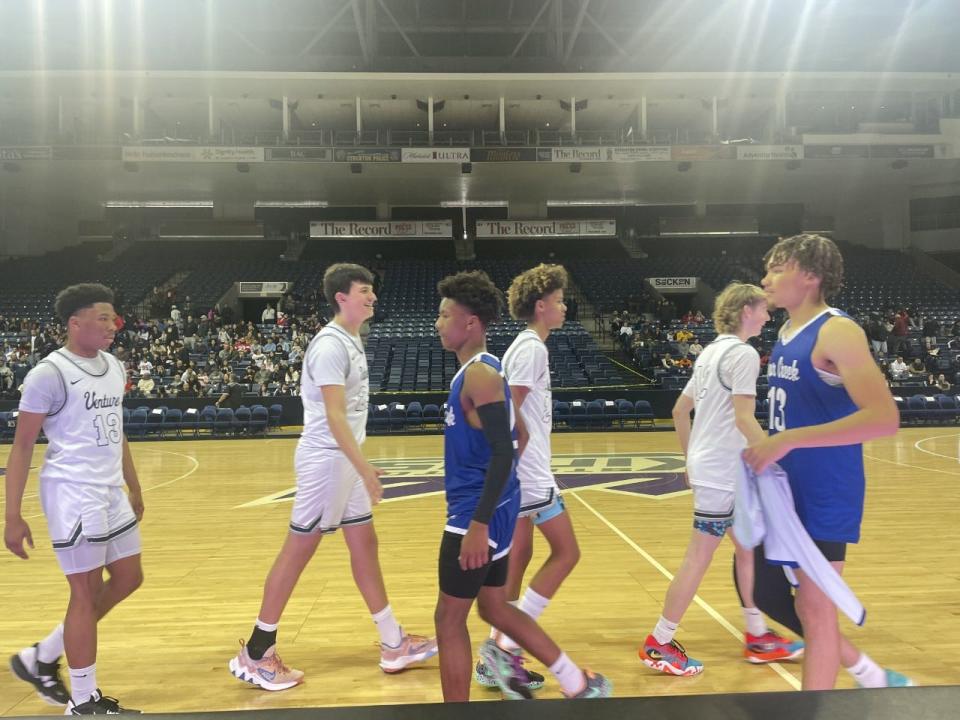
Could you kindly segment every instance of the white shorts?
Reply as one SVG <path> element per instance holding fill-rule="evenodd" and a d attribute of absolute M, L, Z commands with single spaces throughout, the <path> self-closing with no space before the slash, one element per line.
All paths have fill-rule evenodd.
<path fill-rule="evenodd" d="M 40 488 L 41 505 L 46 516 L 50 535 L 58 561 L 65 575 L 85 572 L 109 565 L 117 560 L 141 553 L 141 538 L 135 515 L 123 487 L 105 486 L 62 481 L 41 481 Z"/>
<path fill-rule="evenodd" d="M 694 500 L 694 528 L 721 538 L 733 523 L 735 496 L 735 491 L 696 485 L 692 485 Z"/>
<path fill-rule="evenodd" d="M 521 503 L 518 517 L 526 517 L 535 515 L 554 504 L 560 493 L 555 480 L 548 482 L 540 482 L 528 483 L 520 482 L 521 494 Z"/>
<path fill-rule="evenodd" d="M 323 451 L 298 452 L 295 458 L 297 484 L 290 524 L 291 531 L 303 534 L 332 533 L 342 526 L 366 524 L 372 521 L 371 501 L 362 480 L 347 457 L 341 451 Z"/>

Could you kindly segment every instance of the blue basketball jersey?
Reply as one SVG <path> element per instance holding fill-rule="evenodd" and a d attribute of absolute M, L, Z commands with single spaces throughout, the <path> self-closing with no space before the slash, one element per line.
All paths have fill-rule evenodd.
<path fill-rule="evenodd" d="M 444 435 L 445 467 L 445 488 L 448 510 L 447 529 L 466 531 L 481 496 L 491 455 L 491 448 L 482 431 L 470 426 L 461 402 L 461 395 L 466 370 L 473 362 L 482 362 L 493 368 L 504 378 L 499 359 L 487 353 L 480 353 L 463 365 L 453 379 L 447 405 Z M 508 481 L 498 501 L 496 516 L 502 515 L 502 510 L 508 511 L 513 507 L 514 520 L 519 508 L 520 495 L 515 460 Z M 508 382 L 503 378 L 504 391 L 513 429 L 514 415 Z M 509 535 L 513 536 L 511 524 Z M 494 533 L 491 526 L 491 540 Z"/>
<path fill-rule="evenodd" d="M 778 462 L 788 475 L 799 519 L 814 540 L 854 543 L 858 541 L 863 511 L 865 484 L 862 444 L 844 446 L 794 449 Z M 846 315 L 830 307 L 786 339 L 780 338 L 773 349 L 768 367 L 769 388 L 769 433 L 773 435 L 789 429 L 828 423 L 853 414 L 858 408 L 840 382 L 831 383 L 829 374 L 821 375 L 810 360 L 821 328 L 831 318 Z"/>

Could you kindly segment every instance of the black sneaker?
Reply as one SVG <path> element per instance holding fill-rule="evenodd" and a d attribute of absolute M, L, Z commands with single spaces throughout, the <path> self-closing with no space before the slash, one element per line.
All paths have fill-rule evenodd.
<path fill-rule="evenodd" d="M 59 660 L 49 663 L 40 662 L 36 660 L 38 647 L 35 643 L 33 647 L 34 653 L 34 659 L 30 668 L 18 653 L 11 656 L 9 663 L 14 676 L 33 685 L 39 697 L 46 702 L 53 705 L 64 706 L 69 702 L 70 695 L 60 676 L 60 664 Z"/>
<path fill-rule="evenodd" d="M 69 702 L 65 714 L 72 715 L 119 714 L 140 714 L 141 710 L 120 707 L 118 700 L 112 697 L 102 695 L 101 691 L 97 689 L 87 702 L 76 705 L 71 698 Z"/>

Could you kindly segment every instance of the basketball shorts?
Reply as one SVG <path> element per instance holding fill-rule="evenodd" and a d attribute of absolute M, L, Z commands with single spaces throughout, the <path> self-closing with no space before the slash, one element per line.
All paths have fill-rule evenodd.
<path fill-rule="evenodd" d="M 302 534 L 329 534 L 344 526 L 367 524 L 372 521 L 372 515 L 370 498 L 362 480 L 347 457 L 340 451 L 329 450 L 298 453 L 295 458 L 295 469 L 297 477 L 296 491 L 290 522 L 290 531 Z"/>
<path fill-rule="evenodd" d="M 722 537 L 733 524 L 735 496 L 734 491 L 720 489 L 699 485 L 692 485 L 694 500 L 694 512 L 693 525 L 696 530 L 717 537 Z"/>
<path fill-rule="evenodd" d="M 555 480 L 549 483 L 531 483 L 525 484 L 521 479 L 521 496 L 519 517 L 533 517 L 535 524 L 539 524 L 561 513 L 564 508 Z"/>
<path fill-rule="evenodd" d="M 483 587 L 501 587 L 506 585 L 509 553 L 516 522 L 519 497 L 516 501 L 508 502 L 496 509 L 488 527 L 489 539 L 489 562 L 480 568 L 466 571 L 461 568 L 459 563 L 460 547 L 467 528 L 458 526 L 470 524 L 468 519 L 449 518 L 441 542 L 439 557 L 439 586 L 441 591 L 450 596 L 467 599 L 476 598 Z"/>
<path fill-rule="evenodd" d="M 65 575 L 77 574 L 105 567 L 118 560 L 141 553 L 141 539 L 137 521 L 125 491 L 123 487 L 77 483 L 65 481 L 40 481 L 40 498 L 55 553 Z"/>

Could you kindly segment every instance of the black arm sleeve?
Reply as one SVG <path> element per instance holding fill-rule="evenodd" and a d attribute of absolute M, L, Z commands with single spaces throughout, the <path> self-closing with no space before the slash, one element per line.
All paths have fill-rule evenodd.
<path fill-rule="evenodd" d="M 484 481 L 483 491 L 473 516 L 472 520 L 485 524 L 489 524 L 500 496 L 509 478 L 515 457 L 508 410 L 506 402 L 495 402 L 476 407 L 484 435 L 492 450 L 491 458 Z"/>

